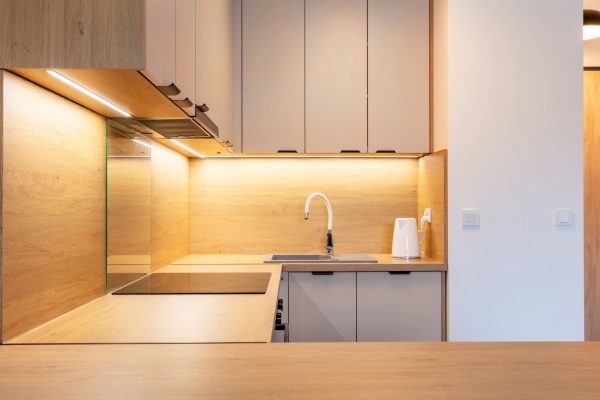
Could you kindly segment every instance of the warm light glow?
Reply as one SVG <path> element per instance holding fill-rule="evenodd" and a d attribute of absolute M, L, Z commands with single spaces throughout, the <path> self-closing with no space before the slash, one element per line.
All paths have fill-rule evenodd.
<path fill-rule="evenodd" d="M 141 145 L 146 146 L 146 147 L 151 148 L 151 145 L 142 141 L 138 139 L 133 139 L 133 142 L 135 142 Z"/>
<path fill-rule="evenodd" d="M 75 89 L 83 93 L 97 101 L 114 110 L 126 117 L 132 117 L 132 115 L 115 105 L 106 100 L 80 85 L 61 74 L 55 71 L 47 70 L 46 72 L 55 78 L 70 86 Z"/>
<path fill-rule="evenodd" d="M 584 25 L 583 30 L 583 40 L 585 41 L 594 39 L 600 37 L 600 25 Z"/>
<path fill-rule="evenodd" d="M 205 155 L 194 150 L 182 143 L 175 139 L 171 139 L 171 141 L 180 147 L 186 150 L 191 153 L 200 158 L 204 158 L 205 156 Z"/>

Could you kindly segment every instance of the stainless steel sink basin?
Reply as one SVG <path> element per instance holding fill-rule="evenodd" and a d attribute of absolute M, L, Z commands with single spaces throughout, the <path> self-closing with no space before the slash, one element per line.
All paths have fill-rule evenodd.
<path fill-rule="evenodd" d="M 264 263 L 377 263 L 377 260 L 367 254 L 337 254 L 333 255 L 325 254 L 269 254 L 265 256 Z"/>

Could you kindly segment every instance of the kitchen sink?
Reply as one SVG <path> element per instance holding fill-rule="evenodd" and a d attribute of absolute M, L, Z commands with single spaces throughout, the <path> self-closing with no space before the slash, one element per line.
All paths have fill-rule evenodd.
<path fill-rule="evenodd" d="M 327 254 L 269 254 L 265 256 L 264 263 L 377 263 L 377 260 L 367 254 L 337 254 L 333 255 Z"/>

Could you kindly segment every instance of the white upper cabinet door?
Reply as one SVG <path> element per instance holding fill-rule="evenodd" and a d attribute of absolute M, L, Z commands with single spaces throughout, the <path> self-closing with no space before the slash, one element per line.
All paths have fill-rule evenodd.
<path fill-rule="evenodd" d="M 306 0 L 306 71 L 306 153 L 337 153 L 343 150 L 367 152 L 367 0 Z"/>
<path fill-rule="evenodd" d="M 370 153 L 392 150 L 401 153 L 426 153 L 430 152 L 429 135 L 429 0 L 369 0 L 368 21 L 368 82 L 369 88 L 368 125 L 368 145 Z"/>
<path fill-rule="evenodd" d="M 157 86 L 167 86 L 175 83 L 175 0 L 146 0 L 146 68 L 144 73 L 153 84 Z"/>
<path fill-rule="evenodd" d="M 196 0 L 176 0 L 175 6 L 176 26 L 176 46 L 175 57 L 176 63 L 175 84 L 182 92 L 174 98 L 179 100 L 188 99 L 192 102 L 192 106 L 184 109 L 189 115 L 195 115 L 195 111 L 194 102 L 196 98 L 195 94 L 196 86 L 196 34 L 195 30 L 196 22 Z"/>
<path fill-rule="evenodd" d="M 291 151 L 304 152 L 304 0 L 244 0 L 242 6 L 242 151 L 246 153 L 261 152 L 272 153 L 280 151 Z"/>

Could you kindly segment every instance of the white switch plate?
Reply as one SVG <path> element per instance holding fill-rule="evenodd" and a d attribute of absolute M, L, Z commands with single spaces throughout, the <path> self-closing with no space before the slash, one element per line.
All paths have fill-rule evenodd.
<path fill-rule="evenodd" d="M 555 212 L 555 225 L 563 227 L 568 226 L 572 226 L 573 224 L 573 211 L 570 209 L 562 208 L 564 209 L 556 209 Z"/>
<path fill-rule="evenodd" d="M 480 214 L 479 209 L 462 209 L 462 225 L 465 227 L 473 227 L 480 226 Z"/>

